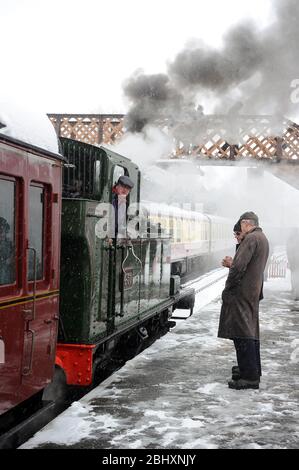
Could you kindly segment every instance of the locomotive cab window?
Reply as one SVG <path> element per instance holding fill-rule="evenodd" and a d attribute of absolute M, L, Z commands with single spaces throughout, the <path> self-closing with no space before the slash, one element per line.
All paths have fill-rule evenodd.
<path fill-rule="evenodd" d="M 127 169 L 119 165 L 115 165 L 113 170 L 113 174 L 112 183 L 114 187 L 118 181 L 119 177 L 124 176 L 129 176 Z M 126 199 L 128 208 L 130 201 L 130 194 L 128 194 Z"/>
<path fill-rule="evenodd" d="M 100 194 L 101 186 L 101 161 L 99 160 L 95 160 L 94 165 L 94 166 L 95 184 L 94 182 L 95 189 L 94 187 L 95 191 L 96 194 Z"/>
<path fill-rule="evenodd" d="M 14 284 L 16 280 L 16 259 L 15 226 L 16 212 L 15 207 L 15 194 L 16 190 L 15 185 L 15 181 L 0 178 L 0 285 Z"/>
<path fill-rule="evenodd" d="M 63 171 L 63 197 L 68 198 L 76 198 L 93 199 L 97 200 L 100 196 L 102 187 L 101 184 L 102 171 L 101 150 L 91 145 L 87 145 L 83 143 L 75 142 L 69 139 L 61 138 L 62 150 L 68 161 L 64 164 Z"/>
<path fill-rule="evenodd" d="M 118 165 L 117 164 L 114 168 L 113 175 L 113 185 L 116 184 L 120 176 L 124 176 L 125 174 L 125 169 L 122 167 Z"/>

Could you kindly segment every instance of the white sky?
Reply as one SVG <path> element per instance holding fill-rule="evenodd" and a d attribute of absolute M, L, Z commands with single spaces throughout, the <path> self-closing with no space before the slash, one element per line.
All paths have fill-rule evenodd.
<path fill-rule="evenodd" d="M 142 0 L 0 0 L 0 32 L 1 54 L 0 101 L 19 100 L 47 112 L 126 112 L 128 105 L 123 98 L 122 83 L 138 69 L 143 69 L 145 73 L 165 72 L 167 61 L 171 61 L 189 40 L 199 38 L 212 45 L 220 46 L 222 36 L 233 24 L 244 18 L 253 18 L 261 29 L 273 20 L 270 0 L 152 0 L 147 2 Z"/>

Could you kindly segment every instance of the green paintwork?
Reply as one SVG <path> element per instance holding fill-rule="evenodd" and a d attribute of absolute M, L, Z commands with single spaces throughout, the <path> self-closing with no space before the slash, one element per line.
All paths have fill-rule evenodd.
<path fill-rule="evenodd" d="M 110 203 L 112 199 L 112 187 L 115 182 L 113 176 L 116 165 L 124 168 L 136 185 L 130 195 L 130 203 L 139 203 L 140 185 L 140 174 L 137 166 L 127 159 L 107 149 L 95 147 L 67 139 L 62 139 L 64 156 L 71 162 L 74 155 L 78 166 L 78 154 L 82 160 L 92 154 L 93 161 L 99 161 L 96 165 L 100 171 L 97 176 L 101 180 L 97 182 L 94 174 L 91 189 L 85 181 L 85 193 L 63 199 L 62 210 L 61 284 L 61 316 L 63 328 L 59 338 L 60 342 L 93 344 L 114 333 L 122 330 L 129 325 L 141 320 L 156 310 L 158 313 L 169 298 L 170 266 L 169 260 L 170 250 L 170 242 L 168 238 L 142 239 L 132 240 L 134 254 L 141 260 L 141 268 L 130 247 L 109 247 L 107 241 L 96 237 L 95 226 L 101 221 L 96 212 L 97 205 L 101 202 Z M 133 283 L 125 288 L 122 264 L 127 255 L 126 265 L 134 273 Z M 68 180 L 68 189 L 71 185 L 72 181 Z M 72 193 L 66 193 L 68 197 Z"/>

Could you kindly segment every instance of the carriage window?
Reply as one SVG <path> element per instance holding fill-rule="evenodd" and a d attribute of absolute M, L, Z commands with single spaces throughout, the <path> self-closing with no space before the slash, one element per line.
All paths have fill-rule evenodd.
<path fill-rule="evenodd" d="M 29 240 L 28 261 L 28 280 L 30 281 L 43 279 L 43 243 L 44 235 L 43 237 L 44 229 L 44 190 L 42 187 L 34 186 L 30 186 L 29 197 Z"/>
<path fill-rule="evenodd" d="M 15 181 L 0 179 L 0 285 L 13 284 L 16 279 L 15 269 L 16 265 L 15 246 Z"/>

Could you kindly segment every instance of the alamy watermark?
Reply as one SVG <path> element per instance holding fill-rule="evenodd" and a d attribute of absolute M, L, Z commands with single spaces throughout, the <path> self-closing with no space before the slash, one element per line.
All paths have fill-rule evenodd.
<path fill-rule="evenodd" d="M 119 207 L 117 212 L 112 204 L 106 203 L 99 203 L 96 208 L 94 215 L 98 220 L 95 227 L 95 233 L 98 239 L 110 239 L 116 237 L 116 231 L 119 238 L 126 238 L 128 235 L 131 239 L 144 238 L 156 238 L 160 236 L 168 236 L 176 238 L 178 234 L 182 232 L 184 224 L 184 233 L 189 232 L 187 236 L 195 236 L 196 225 L 191 223 L 186 225 L 186 220 L 190 220 L 194 221 L 198 219 L 202 220 L 202 204 L 183 204 L 173 205 L 149 203 L 148 204 L 136 203 L 131 204 L 128 208 L 124 207 Z"/>

